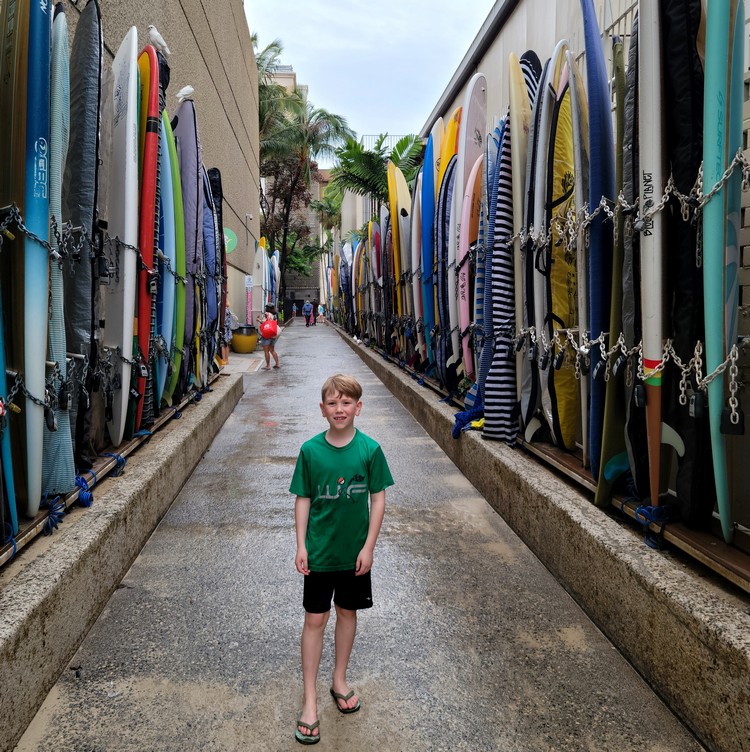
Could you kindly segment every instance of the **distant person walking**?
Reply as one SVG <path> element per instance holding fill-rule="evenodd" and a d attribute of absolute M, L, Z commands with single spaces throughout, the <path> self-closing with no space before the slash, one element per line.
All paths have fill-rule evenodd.
<path fill-rule="evenodd" d="M 293 303 L 292 306 L 291 310 L 292 312 L 292 317 L 296 317 L 297 315 L 297 308 L 296 303 Z"/>
<path fill-rule="evenodd" d="M 302 309 L 305 319 L 306 323 L 306 327 L 310 326 L 312 322 L 312 317 L 313 307 L 310 301 L 306 300 L 304 304 Z"/>
<path fill-rule="evenodd" d="M 317 311 L 318 307 L 318 306 L 317 302 L 313 302 L 312 305 L 311 315 L 310 317 L 312 325 L 316 325 L 317 324 L 317 320 L 315 312 Z"/>

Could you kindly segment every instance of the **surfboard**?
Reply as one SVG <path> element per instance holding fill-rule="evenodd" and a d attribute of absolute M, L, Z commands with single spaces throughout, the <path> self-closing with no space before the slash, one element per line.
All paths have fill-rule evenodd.
<path fill-rule="evenodd" d="M 600 475 L 595 494 L 595 505 L 606 508 L 611 501 L 614 483 L 629 467 L 625 438 L 624 363 L 621 372 L 612 372 L 606 387 Z M 613 248 L 612 285 L 608 347 L 613 347 L 615 339 L 623 329 L 622 315 L 624 242 L 624 219 L 621 205 L 615 206 L 615 240 Z M 615 38 L 613 45 L 616 121 L 615 157 L 616 169 L 616 189 L 618 196 L 623 189 L 623 177 L 625 85 L 625 73 L 623 44 L 621 39 Z M 620 357 L 616 354 L 615 361 Z"/>
<path fill-rule="evenodd" d="M 545 237 L 550 229 L 551 217 L 547 210 L 551 198 L 549 190 L 550 157 L 553 117 L 557 103 L 568 45 L 567 40 L 560 40 L 556 45 L 546 71 L 546 75 L 539 90 L 537 106 L 540 110 L 535 135 L 537 153 L 533 177 L 534 183 L 533 216 L 532 224 L 535 240 L 531 249 L 533 255 L 526 259 L 533 286 L 534 314 L 533 321 L 537 339 L 537 365 L 540 390 L 540 402 L 541 410 L 538 414 L 546 423 L 546 432 L 555 444 L 562 445 L 564 440 L 555 430 L 555 421 L 549 388 L 552 353 L 552 333 L 551 302 L 548 290 L 552 263 L 551 255 L 552 246 L 546 242 Z M 531 440 L 535 433 L 527 426 L 525 437 L 527 441 Z"/>
<path fill-rule="evenodd" d="M 426 146 L 421 194 L 422 240 L 422 296 L 424 315 L 424 332 L 427 355 L 430 365 L 434 366 L 435 358 L 433 338 L 435 333 L 435 255 L 433 229 L 438 186 L 438 180 L 442 145 L 443 127 L 443 118 L 438 118 L 431 130 Z"/>
<path fill-rule="evenodd" d="M 588 323 L 588 258 L 585 227 L 582 221 L 584 205 L 589 201 L 589 158 L 588 109 L 585 89 L 581 73 L 572 51 L 567 50 L 566 59 L 569 68 L 575 183 L 575 200 L 576 218 L 579 223 L 579 229 L 576 236 L 576 278 L 578 311 L 577 320 L 577 337 L 579 348 L 585 346 Z M 588 428 L 589 380 L 584 374 L 579 378 L 580 406 L 580 421 L 582 464 L 585 469 L 589 466 Z"/>
<path fill-rule="evenodd" d="M 387 167 L 387 174 L 390 216 L 391 220 L 391 230 L 393 246 L 393 262 L 392 271 L 395 286 L 394 297 L 395 312 L 399 318 L 404 314 L 404 302 L 402 292 L 402 268 L 400 246 L 400 222 L 398 221 L 399 213 L 398 190 L 396 179 L 396 165 L 389 159 Z"/>
<path fill-rule="evenodd" d="M 462 218 L 457 251 L 457 274 L 459 313 L 459 329 L 463 368 L 466 379 L 475 380 L 475 367 L 472 343 L 471 318 L 473 298 L 473 282 L 471 273 L 470 252 L 475 250 L 479 232 L 479 220 L 481 209 L 481 173 L 484 156 L 482 153 L 473 164 L 464 189 L 464 196 L 462 202 Z"/>
<path fill-rule="evenodd" d="M 168 375 L 162 397 L 163 402 L 168 406 L 172 404 L 172 396 L 176 388 L 182 367 L 184 344 L 186 297 L 185 229 L 182 196 L 182 190 L 177 151 L 171 124 L 166 109 L 162 113 L 162 120 L 166 132 L 172 187 L 173 208 L 175 231 L 175 301 L 171 355 L 172 371 Z M 255 321 L 251 316 L 249 323 Z"/>
<path fill-rule="evenodd" d="M 444 179 L 451 157 L 457 154 L 458 146 L 458 138 L 462 116 L 462 107 L 460 106 L 454 110 L 445 127 L 441 142 L 440 157 L 438 165 L 438 174 L 436 184 L 436 191 L 439 191 Z"/>
<path fill-rule="evenodd" d="M 736 96 L 733 59 L 735 51 L 734 36 L 743 25 L 744 6 L 735 0 L 710 3 L 707 11 L 704 115 L 703 192 L 707 195 L 720 180 L 732 155 L 730 150 L 739 140 L 735 133 L 736 127 L 732 99 Z M 706 202 L 703 212 L 703 265 L 705 333 L 706 338 L 705 365 L 707 373 L 711 373 L 725 360 L 736 315 L 734 290 L 736 273 L 735 248 L 737 239 L 734 213 L 737 182 L 732 179 Z M 725 389 L 724 378 L 716 378 L 708 384 L 708 408 L 718 512 L 724 539 L 728 544 L 733 537 L 730 490 L 727 469 L 726 439 L 721 429 L 721 415 L 724 407 Z"/>
<path fill-rule="evenodd" d="M 505 119 L 499 121 L 486 140 L 485 158 L 483 172 L 483 201 L 484 211 L 483 228 L 484 234 L 479 249 L 483 251 L 483 258 L 478 258 L 476 287 L 480 288 L 479 271 L 483 265 L 482 300 L 476 302 L 476 324 L 480 331 L 477 386 L 477 402 L 485 407 L 485 429 L 487 425 L 486 394 L 486 384 L 492 361 L 494 346 L 494 332 L 492 307 L 494 287 L 492 277 L 495 231 L 495 223 L 497 212 L 498 172 L 500 157 L 500 150 L 508 120 L 507 114 Z"/>
<path fill-rule="evenodd" d="M 579 392 L 573 360 L 567 357 L 566 333 L 577 326 L 577 311 L 576 262 L 575 249 L 569 245 L 566 231 L 568 219 L 575 209 L 575 166 L 572 130 L 572 109 L 570 89 L 570 72 L 566 59 L 566 48 L 557 60 L 562 67 L 554 96 L 555 100 L 552 107 L 547 167 L 545 216 L 544 226 L 551 231 L 549 246 L 544 252 L 546 257 L 544 264 L 546 282 L 545 297 L 545 319 L 543 323 L 547 338 L 551 336 L 546 369 L 540 363 L 540 372 L 544 381 L 544 399 L 549 409 L 551 436 L 557 446 L 572 451 L 576 442 L 580 412 Z M 554 344 L 554 335 L 559 337 L 560 345 Z"/>
<path fill-rule="evenodd" d="M 225 348 L 227 343 L 224 338 L 224 324 L 226 316 L 227 298 L 227 287 L 228 269 L 223 218 L 224 199 L 221 172 L 217 167 L 208 168 L 208 175 L 211 187 L 219 232 L 219 247 L 217 251 L 216 269 L 217 273 L 216 283 L 218 290 L 218 303 L 217 340 L 219 347 L 218 357 L 224 365 L 226 361 Z"/>
<path fill-rule="evenodd" d="M 58 376 L 52 380 L 52 387 L 58 395 L 63 394 L 54 411 L 55 425 L 53 431 L 45 422 L 43 442 L 42 490 L 52 494 L 66 494 L 75 487 L 75 473 L 69 411 L 65 395 L 71 387 L 68 383 L 64 312 L 64 293 L 62 264 L 52 262 L 49 266 L 50 290 L 48 336 L 49 361 L 57 364 Z M 49 222 L 55 222 L 59 232 L 62 233 L 61 195 L 64 166 L 68 147 L 70 119 L 70 93 L 67 20 L 61 4 L 55 6 L 52 35 L 50 125 Z M 53 249 L 61 251 L 57 235 L 53 234 L 51 241 Z"/>
<path fill-rule="evenodd" d="M 186 297 L 182 368 L 175 395 L 179 400 L 186 393 L 196 372 L 196 358 L 200 355 L 196 339 L 196 320 L 199 316 L 200 294 L 197 284 L 197 277 L 203 253 L 202 223 L 203 211 L 203 195 L 200 173 L 202 158 L 194 100 L 186 99 L 180 103 L 172 123 L 177 149 L 180 171 L 183 205 L 186 267 Z M 253 296 L 252 306 L 254 316 L 263 311 L 266 302 L 267 286 L 267 259 L 260 271 L 262 301 Z"/>
<path fill-rule="evenodd" d="M 410 320 L 410 326 L 413 326 L 414 307 L 411 278 L 412 274 L 411 253 L 411 218 L 412 204 L 411 195 L 404 175 L 401 169 L 394 165 L 393 175 L 397 201 L 399 263 L 401 276 L 396 279 L 400 289 L 400 296 L 402 300 L 402 311 Z M 406 346 L 406 336 L 403 342 Z"/>
<path fill-rule="evenodd" d="M 122 443 L 127 416 L 133 352 L 133 337 L 137 276 L 137 263 L 139 184 L 138 110 L 139 106 L 137 28 L 131 27 L 119 47 L 112 66 L 114 83 L 113 92 L 112 155 L 109 177 L 108 224 L 110 236 L 120 241 L 116 255 L 119 259 L 119 270 L 106 289 L 106 315 L 103 344 L 113 354 L 112 363 L 115 375 L 111 420 L 107 424 L 112 445 L 116 447 Z"/>
<path fill-rule="evenodd" d="M 487 128 L 487 84 L 485 76 L 481 73 L 475 73 L 469 81 L 463 98 L 461 121 L 458 134 L 456 180 L 451 211 L 451 220 L 454 226 L 449 236 L 448 255 L 448 309 L 452 352 L 448 366 L 455 365 L 459 373 L 463 374 L 462 352 L 458 298 L 458 279 L 457 258 L 462 219 L 464 195 L 470 174 L 478 158 L 482 156 Z"/>
<path fill-rule="evenodd" d="M 450 217 L 455 179 L 456 159 L 455 154 L 450 159 L 441 184 L 436 209 L 434 234 L 436 246 L 437 294 L 439 324 L 436 361 L 441 382 L 448 391 L 452 391 L 457 384 L 455 367 L 449 367 L 448 360 L 451 353 L 451 344 L 450 321 L 448 309 L 449 303 L 449 286 L 447 270 L 449 237 L 452 229 Z"/>
<path fill-rule="evenodd" d="M 663 213 L 658 211 L 651 213 L 663 194 L 665 180 L 662 148 L 664 139 L 661 74 L 661 34 L 659 14 L 656 4 L 645 3 L 639 9 L 639 85 L 640 215 L 645 225 L 641 238 L 641 318 L 643 330 L 643 363 L 646 393 L 646 412 L 651 504 L 659 504 L 661 469 L 662 375 L 663 348 L 665 336 L 664 303 L 664 230 Z"/>
<path fill-rule="evenodd" d="M 157 321 L 157 344 L 155 366 L 155 396 L 157 404 L 161 404 L 168 372 L 172 367 L 171 359 L 176 287 L 173 271 L 176 267 L 176 236 L 172 177 L 167 131 L 165 120 L 169 121 L 163 111 L 160 125 L 159 166 L 160 172 L 159 210 L 160 216 L 160 250 L 158 262 Z"/>
<path fill-rule="evenodd" d="M 538 145 L 544 98 L 543 94 L 545 83 L 549 78 L 549 70 L 552 60 L 547 60 L 540 74 L 538 87 L 531 103 L 531 115 L 528 132 L 528 143 L 523 210 L 525 232 L 522 251 L 523 267 L 520 290 L 522 302 L 522 331 L 526 332 L 522 363 L 519 401 L 521 422 L 524 430 L 524 441 L 530 441 L 542 424 L 537 414 L 541 403 L 541 395 L 539 375 L 539 348 L 531 334 L 535 323 L 535 287 L 536 233 L 534 232 L 535 198 L 537 188 L 542 189 L 536 183 L 537 162 L 546 157 Z"/>
<path fill-rule="evenodd" d="M 423 190 L 422 183 L 425 170 L 421 168 L 416 179 L 412 208 L 411 219 L 412 223 L 410 235 L 411 241 L 411 265 L 412 273 L 411 277 L 412 295 L 414 306 L 414 315 L 419 359 L 427 362 L 426 331 L 422 281 L 424 274 L 422 267 L 422 243 L 423 239 L 422 228 L 422 198 Z"/>
<path fill-rule="evenodd" d="M 135 398 L 135 417 L 134 430 L 139 432 L 146 409 L 147 420 L 153 405 L 146 390 L 151 388 L 151 361 L 152 307 L 155 248 L 158 236 L 158 217 L 156 211 L 159 132 L 160 128 L 158 63 L 154 47 L 147 44 L 138 57 L 141 87 L 140 131 L 141 155 L 140 205 L 139 212 L 139 243 L 141 266 L 138 272 L 137 323 L 138 345 L 137 369 L 135 387 L 139 396 Z"/>
<path fill-rule="evenodd" d="M 36 237 L 24 237 L 23 304 L 23 376 L 26 389 L 31 396 L 45 403 L 45 367 L 47 344 L 47 320 L 49 285 L 49 258 L 47 250 L 41 241 L 49 242 L 50 52 L 51 10 L 49 4 L 31 3 L 29 11 L 28 55 L 28 75 L 26 84 L 26 112 L 24 221 L 27 227 Z M 26 397 L 24 406 L 26 435 L 27 483 L 26 514 L 33 517 L 37 514 L 41 500 L 43 437 L 45 408 Z"/>
<path fill-rule="evenodd" d="M 593 0 L 581 0 L 583 17 L 588 91 L 589 133 L 589 207 L 591 212 L 599 205 L 602 198 L 615 201 L 614 149 L 608 77 Z M 589 330 L 591 338 L 595 339 L 608 329 L 613 235 L 611 226 L 600 213 L 592 220 L 589 230 Z M 605 395 L 605 381 L 590 378 L 589 440 L 591 469 L 594 480 L 599 478 Z M 590 351 L 590 366 L 592 375 L 601 359 L 599 348 L 595 347 Z"/>

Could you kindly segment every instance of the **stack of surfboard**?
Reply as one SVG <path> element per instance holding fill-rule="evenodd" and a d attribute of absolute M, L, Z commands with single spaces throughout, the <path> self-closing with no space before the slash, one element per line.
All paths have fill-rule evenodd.
<path fill-rule="evenodd" d="M 726 448 L 741 425 L 741 411 L 728 401 L 732 385 L 723 373 L 706 383 L 705 377 L 725 365 L 737 338 L 737 287 L 740 168 L 725 183 L 720 179 L 741 146 L 744 9 L 738 0 L 709 3 L 703 20 L 701 0 L 640 2 L 626 61 L 623 40 L 612 39 L 611 70 L 606 62 L 592 0 L 581 0 L 584 27 L 586 87 L 568 41 L 560 41 L 543 67 L 534 52 L 510 56 L 507 69 L 510 96 L 505 117 L 488 120 L 486 78 L 477 72 L 447 123 L 437 119 L 426 141 L 424 163 L 409 185 L 396 164 L 387 164 L 389 200 L 356 244 L 352 263 L 335 259 L 331 286 L 334 307 L 349 312 L 339 318 L 355 335 L 434 380 L 465 405 L 467 419 L 483 417 L 483 436 L 508 442 L 542 442 L 576 454 L 597 483 L 596 504 L 607 505 L 616 491 L 657 506 L 675 500 L 684 521 L 708 529 L 716 506 L 725 540 L 731 540 L 738 496 L 731 488 Z M 703 161 L 703 195 L 712 194 L 701 211 L 673 196 L 662 202 L 669 175 L 682 196 L 691 194 Z M 704 348 L 703 382 L 682 367 Z M 614 81 L 615 118 L 611 110 L 610 79 Z M 705 50 L 699 29 L 706 22 Z"/>
<path fill-rule="evenodd" d="M 138 52 L 138 32 L 132 27 L 120 45 L 111 67 L 104 62 L 101 12 L 97 0 L 89 0 L 80 15 L 70 50 L 63 6 L 22 1 L 3 4 L 0 27 L 6 50 L 1 63 L 0 106 L 0 202 L 4 232 L 0 274 L 0 505 L 7 526 L 3 536 L 19 533 L 19 515 L 36 516 L 43 499 L 73 491 L 77 474 L 91 468 L 98 454 L 154 422 L 160 410 L 194 390 L 205 389 L 216 362 L 225 305 L 224 252 L 221 224 L 221 179 L 218 170 L 205 171 L 201 159 L 194 105 L 183 101 L 172 123 L 164 103 L 170 73 L 165 58 L 149 44 Z"/>

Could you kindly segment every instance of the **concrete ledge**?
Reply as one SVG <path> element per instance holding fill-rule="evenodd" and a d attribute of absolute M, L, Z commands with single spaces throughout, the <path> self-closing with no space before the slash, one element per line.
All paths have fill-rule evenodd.
<path fill-rule="evenodd" d="M 403 404 L 472 483 L 570 593 L 610 639 L 709 749 L 724 752 L 747 752 L 750 748 L 750 610 L 744 594 L 723 593 L 664 554 L 639 543 L 628 529 L 597 508 L 577 488 L 523 452 L 500 443 L 483 440 L 478 432 L 467 432 L 457 441 L 451 437 L 455 410 L 440 402 L 436 394 L 418 384 L 410 375 L 342 333 L 344 339 Z"/>
<path fill-rule="evenodd" d="M 50 539 L 37 540 L 3 570 L 0 582 L 0 700 L 0 750 L 12 749 L 123 577 L 244 392 L 241 373 L 218 378 L 202 400 L 185 409 L 180 419 L 170 421 L 130 458 L 123 476 L 105 479 L 94 488 L 94 506 L 75 510 Z"/>

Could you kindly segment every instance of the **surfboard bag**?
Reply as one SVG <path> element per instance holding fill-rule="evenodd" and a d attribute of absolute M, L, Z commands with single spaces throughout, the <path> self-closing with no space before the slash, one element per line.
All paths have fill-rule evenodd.
<path fill-rule="evenodd" d="M 701 0 L 664 0 L 661 6 L 663 49 L 672 50 L 664 59 L 665 108 L 668 160 L 677 190 L 687 195 L 694 185 L 703 152 L 703 115 L 704 81 L 703 67 L 697 48 L 697 39 L 702 16 Z M 676 482 L 677 497 L 683 522 L 693 527 L 707 528 L 711 520 L 716 496 L 707 412 L 679 405 L 679 373 L 672 367 L 667 370 L 668 397 L 666 420 L 682 436 L 686 453 L 679 460 Z M 682 362 L 687 363 L 692 358 L 696 341 L 705 342 L 703 307 L 703 270 L 696 265 L 697 226 L 691 221 L 684 221 L 676 198 L 672 195 L 666 219 L 669 241 L 667 245 L 667 278 L 672 282 L 670 334 L 675 349 Z"/>
<path fill-rule="evenodd" d="M 227 304 L 227 267 L 226 248 L 223 229 L 223 189 L 220 169 L 213 167 L 208 169 L 207 173 L 213 197 L 218 231 L 217 235 L 219 242 L 216 263 L 216 276 L 218 307 L 218 328 L 225 319 Z"/>
<path fill-rule="evenodd" d="M 99 117 L 101 98 L 101 75 L 103 47 L 100 10 L 96 0 L 90 0 L 83 11 L 77 25 L 70 56 L 70 141 L 63 180 L 62 203 L 62 217 L 76 227 L 84 227 L 89 239 L 94 239 L 95 213 L 97 202 L 99 150 Z M 97 454 L 97 447 L 92 446 L 92 393 L 98 390 L 98 380 L 93 376 L 98 364 L 99 281 L 98 260 L 89 252 L 91 248 L 86 245 L 79 259 L 69 259 L 64 266 L 66 341 L 68 352 L 88 357 L 88 375 L 84 384 L 74 391 L 70 418 L 74 444 L 74 460 L 79 471 L 90 469 Z"/>

